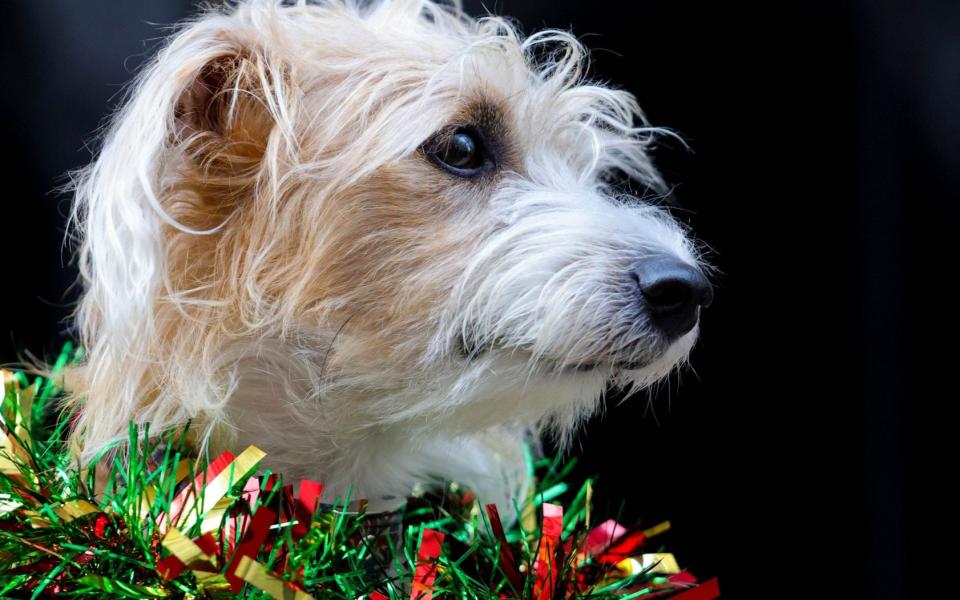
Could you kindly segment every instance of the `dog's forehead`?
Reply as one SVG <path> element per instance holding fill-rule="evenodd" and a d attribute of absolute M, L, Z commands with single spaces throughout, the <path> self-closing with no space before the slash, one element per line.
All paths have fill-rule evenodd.
<path fill-rule="evenodd" d="M 311 128 L 304 134 L 322 141 L 325 148 L 331 132 L 344 144 L 364 143 L 366 157 L 400 158 L 411 153 L 438 131 L 461 124 L 489 125 L 523 162 L 532 158 L 557 165 L 574 165 L 577 170 L 591 162 L 593 150 L 584 126 L 591 108 L 585 97 L 573 98 L 579 75 L 579 60 L 582 50 L 572 36 L 556 32 L 542 38 L 547 44 L 532 43 L 501 22 L 501 26 L 488 26 L 481 22 L 433 22 L 401 14 L 394 20 L 381 21 L 337 15 L 337 19 L 317 21 L 314 29 L 298 29 L 299 41 L 291 46 L 289 39 L 280 41 L 303 80 Z M 341 137 L 344 131 L 359 129 L 344 126 L 349 120 L 360 124 L 367 135 Z M 356 160 L 363 160 L 358 150 Z"/>

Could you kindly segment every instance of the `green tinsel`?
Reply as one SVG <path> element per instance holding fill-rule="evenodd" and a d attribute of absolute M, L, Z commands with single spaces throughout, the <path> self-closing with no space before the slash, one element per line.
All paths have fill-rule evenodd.
<path fill-rule="evenodd" d="M 105 481 L 96 482 L 95 468 L 79 469 L 67 441 L 72 414 L 57 409 L 56 373 L 79 356 L 69 345 L 55 362 L 52 378 L 30 377 L 21 372 L 3 372 L 4 393 L 0 407 L 0 597 L 43 597 L 54 596 L 138 598 L 163 597 L 188 598 L 430 598 L 601 599 L 668 596 L 693 600 L 714 598 L 712 584 L 696 587 L 689 573 L 666 570 L 662 555 L 639 555 L 641 546 L 655 531 L 620 530 L 601 547 L 590 547 L 600 529 L 588 524 L 591 481 L 571 495 L 564 480 L 572 467 L 553 460 L 529 461 L 537 482 L 536 491 L 519 510 L 520 520 L 502 532 L 467 491 L 456 486 L 410 499 L 402 512 L 370 515 L 344 498 L 303 511 L 281 474 L 257 473 L 256 463 L 230 462 L 220 479 L 227 482 L 219 494 L 203 475 L 215 460 L 191 457 L 178 436 L 133 429 L 124 451 L 103 453 L 99 463 L 110 467 Z M 539 507 L 562 495 L 573 498 L 549 527 L 558 530 L 552 542 Z M 423 557 L 428 539 L 438 540 L 442 538 L 438 556 Z M 265 538 L 256 540 L 254 515 L 260 514 Z M 174 508 L 178 498 L 190 500 L 180 513 Z M 243 560 L 240 550 L 258 542 Z M 192 551 L 192 564 L 183 563 Z"/>

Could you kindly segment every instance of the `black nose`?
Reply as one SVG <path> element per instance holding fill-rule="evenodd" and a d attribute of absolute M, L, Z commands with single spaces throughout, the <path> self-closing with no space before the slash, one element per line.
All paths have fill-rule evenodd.
<path fill-rule="evenodd" d="M 676 258 L 668 256 L 658 256 L 646 259 L 635 265 L 632 272 L 636 280 L 641 296 L 653 323 L 663 334 L 672 339 L 679 337 L 693 329 L 699 318 L 700 308 L 709 306 L 713 299 L 713 288 L 700 270 Z"/>

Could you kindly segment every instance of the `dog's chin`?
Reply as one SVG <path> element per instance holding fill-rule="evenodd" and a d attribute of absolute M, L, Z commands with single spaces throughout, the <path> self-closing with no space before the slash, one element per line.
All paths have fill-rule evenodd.
<path fill-rule="evenodd" d="M 654 359 L 636 367 L 623 369 L 616 375 L 622 384 L 628 383 L 636 387 L 646 387 L 665 377 L 678 366 L 686 362 L 698 336 L 699 328 L 695 328 L 669 345 Z"/>
<path fill-rule="evenodd" d="M 572 365 L 561 365 L 560 370 L 564 372 L 577 372 L 608 371 L 617 372 L 641 370 L 647 367 L 653 361 L 647 360 L 640 361 L 610 361 L 588 362 L 579 363 Z"/>
<path fill-rule="evenodd" d="M 621 357 L 615 356 L 577 360 L 552 361 L 552 365 L 559 373 L 578 373 L 605 372 L 614 378 L 644 382 L 651 382 L 665 376 L 679 364 L 685 361 L 697 338 L 699 328 L 695 328 L 672 343 L 662 344 L 654 344 L 637 352 L 632 352 L 630 357 Z"/>
<path fill-rule="evenodd" d="M 653 359 L 629 360 L 605 359 L 592 359 L 579 361 L 543 359 L 542 361 L 548 370 L 564 374 L 573 373 L 586 373 L 600 371 L 617 373 L 627 371 L 643 370 L 654 361 Z"/>
<path fill-rule="evenodd" d="M 487 344 L 481 348 L 474 346 L 466 353 L 468 362 L 490 353 L 535 362 L 538 366 L 540 372 L 545 375 L 568 375 L 602 373 L 613 379 L 619 379 L 638 382 L 650 382 L 665 376 L 675 367 L 686 359 L 697 338 L 699 328 L 695 328 L 672 343 L 657 339 L 652 340 L 647 346 L 634 348 L 628 353 L 584 357 L 580 358 L 568 356 L 561 358 L 546 354 L 534 358 L 534 353 L 527 347 L 502 343 Z"/>

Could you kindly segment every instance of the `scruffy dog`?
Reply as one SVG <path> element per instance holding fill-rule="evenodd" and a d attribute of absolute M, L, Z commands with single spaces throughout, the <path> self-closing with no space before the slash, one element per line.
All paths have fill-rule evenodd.
<path fill-rule="evenodd" d="M 323 480 L 330 498 L 348 491 L 379 509 L 398 505 L 416 483 L 454 477 L 507 509 L 523 480 L 522 444 L 529 432 L 551 430 L 564 439 L 595 409 L 609 381 L 637 391 L 662 378 L 685 359 L 696 338 L 699 312 L 713 296 L 692 242 L 665 211 L 624 193 L 616 184 L 631 180 L 656 194 L 663 186 L 646 152 L 656 131 L 646 126 L 633 95 L 584 80 L 586 51 L 566 32 L 546 31 L 524 38 L 503 18 L 469 19 L 458 7 L 420 0 L 286 2 L 253 0 L 207 12 L 179 29 L 128 89 L 128 97 L 108 128 L 96 161 L 76 177 L 75 223 L 85 288 L 77 317 L 86 356 L 75 377 L 73 397 L 83 401 L 76 431 L 86 461 L 127 433 L 130 420 L 156 431 L 192 422 L 197 444 L 214 452 L 254 444 L 268 452 L 267 466 L 293 477 Z"/>

